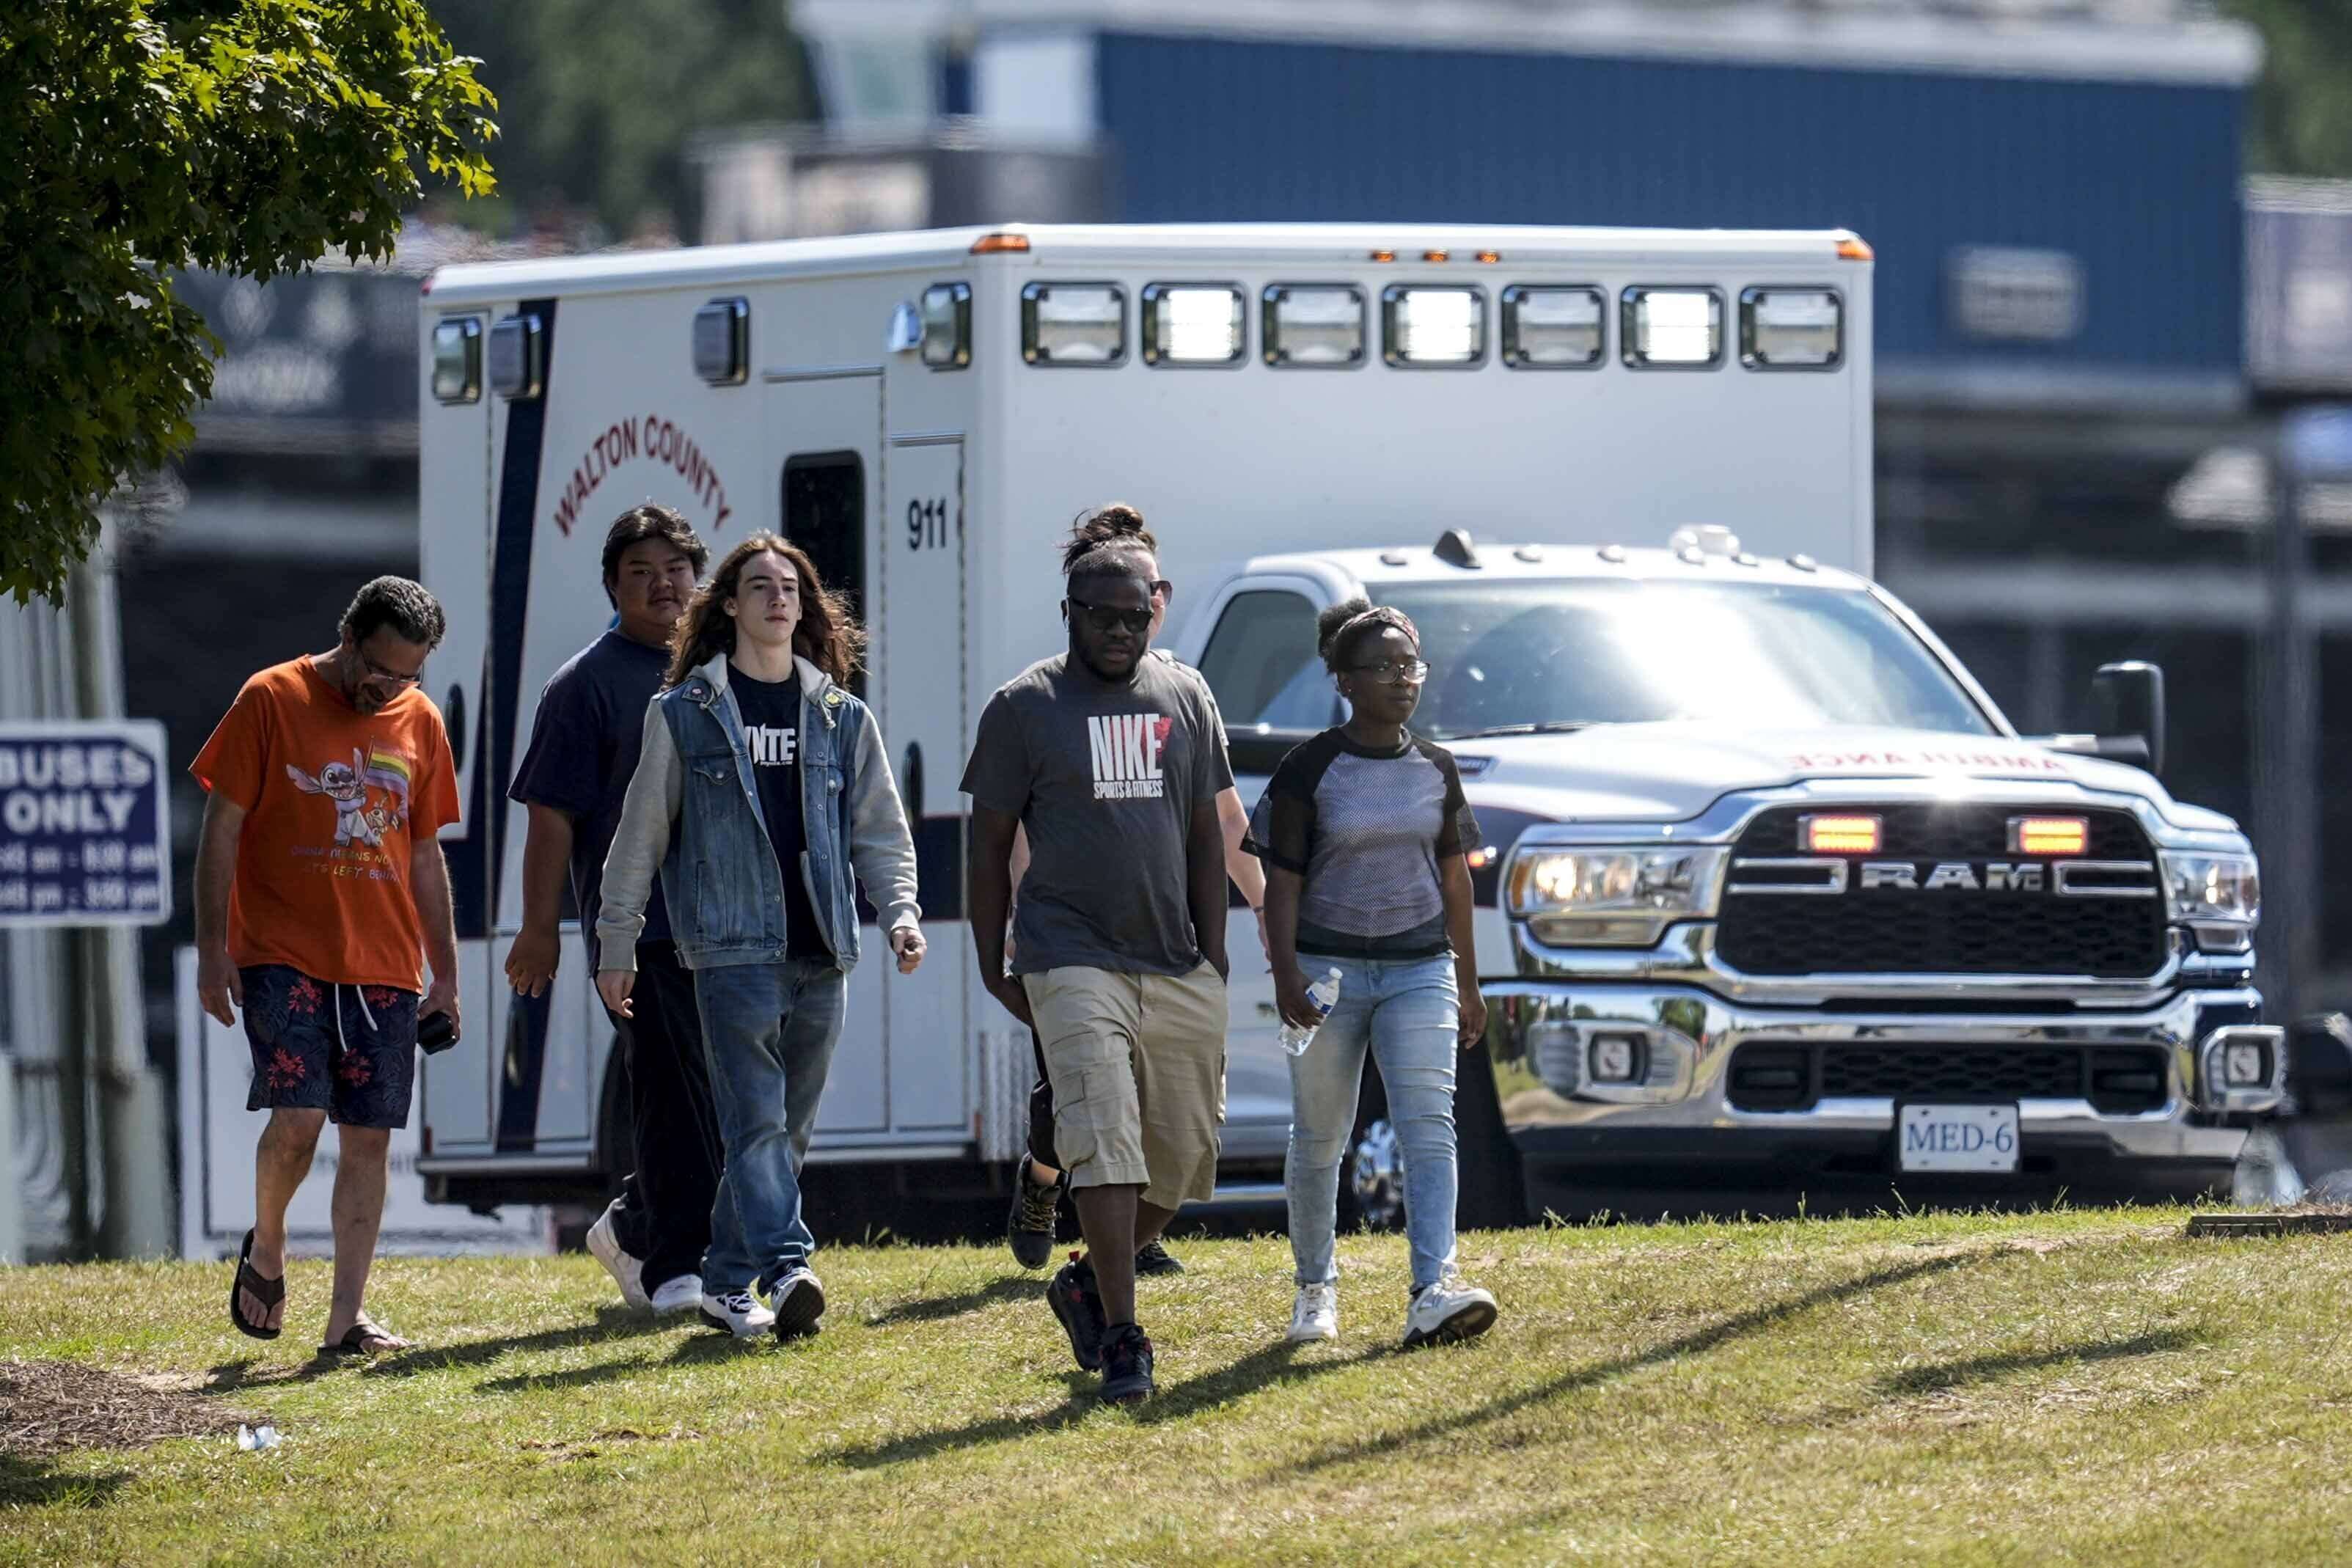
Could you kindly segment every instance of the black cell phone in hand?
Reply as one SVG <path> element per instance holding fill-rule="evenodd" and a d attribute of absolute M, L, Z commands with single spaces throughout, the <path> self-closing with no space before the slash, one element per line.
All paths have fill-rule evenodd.
<path fill-rule="evenodd" d="M 459 1037 L 458 1026 L 454 1016 L 446 1010 L 424 1016 L 419 1022 L 416 1043 L 421 1049 L 429 1054 L 436 1054 L 453 1047 Z"/>

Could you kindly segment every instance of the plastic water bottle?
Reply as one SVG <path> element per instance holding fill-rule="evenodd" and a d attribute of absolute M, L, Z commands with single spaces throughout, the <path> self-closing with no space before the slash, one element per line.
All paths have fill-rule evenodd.
<path fill-rule="evenodd" d="M 1307 988 L 1307 998 L 1317 1010 L 1318 1025 L 1302 1027 L 1286 1024 L 1279 1031 L 1277 1037 L 1283 1048 L 1293 1057 L 1300 1056 L 1307 1049 L 1322 1017 L 1327 1017 L 1338 1000 L 1341 979 L 1340 972 L 1334 967 L 1327 969 L 1323 975 Z"/>

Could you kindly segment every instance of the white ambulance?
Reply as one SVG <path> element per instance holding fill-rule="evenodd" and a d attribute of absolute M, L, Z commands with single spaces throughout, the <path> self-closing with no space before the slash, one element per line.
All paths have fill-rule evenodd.
<path fill-rule="evenodd" d="M 1847 232 L 1687 232 L 1465 226 L 1012 226 L 445 268 L 423 298 L 423 563 L 452 627 L 428 677 L 457 746 L 465 816 L 447 833 L 463 944 L 467 1039 L 425 1067 L 423 1171 L 436 1197 L 475 1205 L 601 1192 L 624 1152 L 612 1037 L 576 942 L 548 998 L 514 998 L 499 967 L 520 920 L 524 813 L 505 796 L 546 678 L 608 624 L 598 553 L 610 518 L 648 499 L 679 507 L 719 553 L 752 529 L 781 530 L 854 596 L 874 637 L 865 684 L 917 827 L 930 960 L 911 978 L 861 964 L 812 1152 L 925 1191 L 981 1190 L 1024 1141 L 1029 1043 L 978 986 L 962 906 L 962 762 L 980 708 L 1001 681 L 1063 646 L 1055 548 L 1075 514 L 1113 499 L 1142 509 L 1177 591 L 1165 641 L 1217 690 L 1248 798 L 1286 747 L 1340 716 L 1312 649 L 1317 609 L 1360 591 L 1411 613 L 1433 668 L 1417 726 L 1454 749 L 1490 842 L 1477 856 L 1478 958 L 1496 1023 L 1461 1095 L 1468 1218 L 1507 1219 L 1560 1173 L 1953 1173 L 1997 1187 L 2085 1165 L 2201 1181 L 2229 1167 L 2248 1116 L 2278 1099 L 2283 1056 L 2251 984 L 2256 871 L 2236 827 L 2112 757 L 2160 750 L 2160 679 L 2142 666 L 2105 676 L 2117 736 L 2023 740 L 1924 625 L 1872 584 L 1871 251 Z M 1289 1106 L 1273 1002 L 1247 910 L 1235 907 L 1224 1193 L 1264 1198 L 1278 1176 Z M 1365 1218 L 1393 1217 L 1402 1184 L 1374 1084 L 1346 1185 Z"/>

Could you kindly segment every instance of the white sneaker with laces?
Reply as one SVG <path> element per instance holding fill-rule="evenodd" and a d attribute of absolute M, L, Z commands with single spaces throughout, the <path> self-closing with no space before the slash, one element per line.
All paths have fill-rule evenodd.
<path fill-rule="evenodd" d="M 657 1316 L 667 1316 L 698 1307 L 702 1299 L 699 1280 L 691 1274 L 675 1277 L 651 1293 L 650 1309 Z"/>
<path fill-rule="evenodd" d="M 1301 1343 L 1336 1340 L 1339 1336 L 1336 1287 L 1328 1283 L 1299 1286 L 1297 1290 L 1293 1315 L 1286 1337 L 1287 1342 Z"/>
<path fill-rule="evenodd" d="M 1454 1342 L 1474 1338 L 1490 1329 L 1499 1315 L 1495 1297 L 1485 1289 L 1468 1284 L 1449 1266 L 1436 1282 L 1415 1294 L 1410 1306 L 1402 1344 L 1407 1349 L 1434 1342 Z"/>
<path fill-rule="evenodd" d="M 650 1302 L 642 1282 L 643 1261 L 622 1249 L 614 1226 L 614 1213 L 618 1202 L 614 1199 L 591 1226 L 585 1239 L 587 1248 L 614 1279 L 625 1304 L 641 1310 L 649 1309 Z"/>
<path fill-rule="evenodd" d="M 749 1289 L 745 1288 L 720 1295 L 702 1293 L 699 1298 L 701 1321 L 707 1325 L 728 1332 L 739 1339 L 755 1338 L 769 1331 L 775 1322 L 774 1313 L 757 1300 Z"/>

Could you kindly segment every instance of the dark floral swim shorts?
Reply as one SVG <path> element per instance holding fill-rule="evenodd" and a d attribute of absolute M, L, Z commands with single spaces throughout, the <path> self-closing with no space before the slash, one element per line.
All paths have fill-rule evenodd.
<path fill-rule="evenodd" d="M 254 1063 L 247 1109 L 323 1109 L 337 1124 L 387 1129 L 405 1127 L 412 1095 L 420 997 L 416 993 L 390 986 L 332 984 L 283 965 L 241 967 L 245 1027 Z"/>

